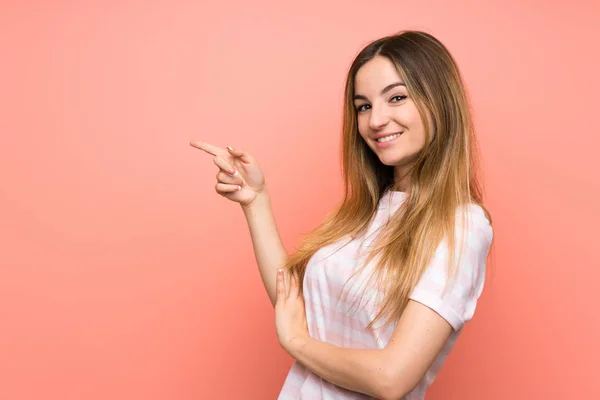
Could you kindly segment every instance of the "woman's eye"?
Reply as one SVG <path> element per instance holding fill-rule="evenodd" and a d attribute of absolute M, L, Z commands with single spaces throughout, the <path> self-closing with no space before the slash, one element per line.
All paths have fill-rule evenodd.
<path fill-rule="evenodd" d="M 393 103 L 401 101 L 407 98 L 407 96 L 403 95 L 398 95 L 394 96 L 390 99 Z M 357 106 L 356 109 L 358 112 L 362 112 L 367 110 L 371 106 L 368 104 L 362 104 L 364 105 Z"/>
<path fill-rule="evenodd" d="M 407 96 L 401 95 L 396 95 L 398 96 L 394 96 L 390 99 L 394 102 L 397 102 L 402 100 L 406 98 L 407 98 Z M 399 100 L 393 101 L 394 99 L 398 99 Z"/>

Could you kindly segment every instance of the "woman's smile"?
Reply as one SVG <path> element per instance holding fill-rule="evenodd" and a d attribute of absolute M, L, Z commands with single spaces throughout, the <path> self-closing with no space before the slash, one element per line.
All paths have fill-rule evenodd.
<path fill-rule="evenodd" d="M 375 140 L 375 144 L 378 149 L 384 149 L 391 146 L 402 134 L 403 133 L 397 133 L 391 135 L 382 137 Z"/>

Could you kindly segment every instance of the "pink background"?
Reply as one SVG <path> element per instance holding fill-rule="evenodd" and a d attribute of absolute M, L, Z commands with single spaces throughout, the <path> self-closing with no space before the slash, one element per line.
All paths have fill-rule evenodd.
<path fill-rule="evenodd" d="M 600 196 L 598 123 L 600 14 L 599 2 L 360 1 L 129 1 L 1 1 L 0 8 L 0 396 L 2 400 L 49 399 L 275 399 L 293 360 L 277 345 L 272 312 L 257 271 L 245 221 L 239 207 L 214 193 L 216 168 L 209 156 L 187 145 L 190 139 L 243 147 L 258 159 L 266 174 L 283 240 L 291 250 L 338 200 L 342 189 L 338 166 L 342 89 L 346 70 L 357 51 L 371 39 L 403 29 L 423 29 L 439 37 L 457 58 L 472 96 L 484 163 L 488 206 L 494 216 L 496 240 L 488 282 L 476 313 L 428 394 L 428 399 L 600 399 L 598 368 L 600 328 L 597 308 L 600 298 L 600 258 L 597 253 Z"/>

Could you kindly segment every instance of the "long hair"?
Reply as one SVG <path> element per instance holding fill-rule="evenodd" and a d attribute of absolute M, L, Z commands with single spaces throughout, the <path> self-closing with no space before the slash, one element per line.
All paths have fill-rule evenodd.
<path fill-rule="evenodd" d="M 308 261 L 320 248 L 336 242 L 348 235 L 355 238 L 365 232 L 377 210 L 378 204 L 385 191 L 394 187 L 394 168 L 383 164 L 358 133 L 356 109 L 353 103 L 356 73 L 365 63 L 378 56 L 387 58 L 394 64 L 420 114 L 426 133 L 426 144 L 410 169 L 410 193 L 372 245 L 364 265 L 376 259 L 372 277 L 383 295 L 378 314 L 370 324 L 383 317 L 386 323 L 398 318 L 406 307 L 410 295 L 441 242 L 447 240 L 451 264 L 456 258 L 455 252 L 457 217 L 468 213 L 456 213 L 462 207 L 474 204 L 481 206 L 491 225 L 491 217 L 482 204 L 482 191 L 477 174 L 477 160 L 478 150 L 474 134 L 471 108 L 463 81 L 455 61 L 444 45 L 430 34 L 418 31 L 403 31 L 397 34 L 381 38 L 370 43 L 357 55 L 348 72 L 345 87 L 343 116 L 341 158 L 345 191 L 343 202 L 305 237 L 298 249 L 289 256 L 285 265 L 302 283 Z M 431 118 L 432 126 L 429 126 L 427 115 Z M 466 226 L 466 217 L 462 222 Z"/>

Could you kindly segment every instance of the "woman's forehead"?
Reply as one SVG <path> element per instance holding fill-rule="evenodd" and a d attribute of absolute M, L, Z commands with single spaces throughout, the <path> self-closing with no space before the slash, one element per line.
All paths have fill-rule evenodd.
<path fill-rule="evenodd" d="M 384 57 L 375 57 L 363 65 L 357 72 L 354 81 L 355 92 L 368 91 L 372 94 L 378 93 L 382 91 L 387 87 L 398 83 L 406 86 L 394 63 Z"/>

